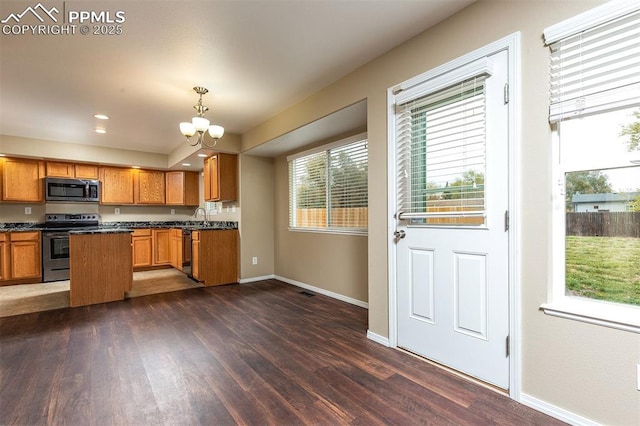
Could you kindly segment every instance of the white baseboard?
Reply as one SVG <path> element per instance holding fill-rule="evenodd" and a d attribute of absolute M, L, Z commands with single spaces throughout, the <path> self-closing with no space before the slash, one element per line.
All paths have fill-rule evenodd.
<path fill-rule="evenodd" d="M 309 290 L 339 300 L 361 307 L 368 309 L 368 303 L 346 296 L 336 293 L 304 283 L 283 277 L 276 275 L 271 277 L 289 284 Z"/>
<path fill-rule="evenodd" d="M 275 275 L 271 274 L 272 275 L 269 275 L 257 277 L 243 278 L 238 281 L 240 285 L 241 284 L 249 283 L 259 281 L 271 279 L 275 279 Z"/>
<path fill-rule="evenodd" d="M 388 338 L 377 334 L 372 332 L 369 330 L 367 330 L 367 338 L 375 342 L 390 348 L 390 343 Z"/>
<path fill-rule="evenodd" d="M 549 415 L 555 418 L 575 426 L 600 426 L 600 424 L 594 421 L 578 415 L 574 413 L 556 406 L 534 397 L 521 393 L 519 402 L 536 410 Z"/>

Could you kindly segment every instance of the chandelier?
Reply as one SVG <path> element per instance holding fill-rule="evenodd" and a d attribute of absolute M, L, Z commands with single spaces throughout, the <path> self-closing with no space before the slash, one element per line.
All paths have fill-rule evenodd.
<path fill-rule="evenodd" d="M 210 121 L 203 115 L 210 109 L 202 104 L 202 96 L 209 92 L 207 88 L 197 86 L 192 89 L 199 95 L 198 103 L 193 107 L 197 112 L 197 116 L 193 117 L 191 122 L 181 122 L 179 126 L 182 134 L 184 135 L 191 146 L 195 146 L 199 144 L 209 148 L 213 148 L 224 133 L 224 127 L 217 125 L 210 125 Z M 213 144 L 209 143 L 205 140 L 205 132 L 208 132 L 213 141 Z M 197 137 L 193 143 L 191 141 L 191 137 L 195 135 L 197 132 Z"/>

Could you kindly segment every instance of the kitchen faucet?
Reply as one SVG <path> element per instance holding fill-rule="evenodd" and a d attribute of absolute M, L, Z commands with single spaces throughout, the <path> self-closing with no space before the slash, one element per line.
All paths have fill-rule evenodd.
<path fill-rule="evenodd" d="M 193 217 L 197 219 L 198 212 L 201 211 L 202 211 L 204 219 L 204 223 L 205 225 L 208 224 L 207 212 L 206 211 L 203 207 L 197 207 L 193 215 Z"/>

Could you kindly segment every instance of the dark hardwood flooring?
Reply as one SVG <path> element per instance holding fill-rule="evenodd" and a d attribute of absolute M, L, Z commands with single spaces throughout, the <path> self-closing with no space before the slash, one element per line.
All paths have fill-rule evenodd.
<path fill-rule="evenodd" d="M 243 424 L 253 425 L 344 424 L 377 425 L 387 424 L 484 425 L 552 425 L 561 423 L 483 387 L 478 386 L 402 352 L 379 345 L 366 338 L 367 310 L 320 295 L 306 297 L 298 288 L 271 279 L 257 283 L 193 289 L 141 297 L 119 302 L 0 318 L 0 425 L 66 424 L 71 425 L 220 425 Z"/>

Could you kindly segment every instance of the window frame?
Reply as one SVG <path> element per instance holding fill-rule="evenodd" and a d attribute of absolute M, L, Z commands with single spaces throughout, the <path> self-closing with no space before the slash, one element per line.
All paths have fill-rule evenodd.
<path fill-rule="evenodd" d="M 327 223 L 327 227 L 304 227 L 292 225 L 292 216 L 291 211 L 296 208 L 292 204 L 296 198 L 292 193 L 293 189 L 291 185 L 291 163 L 296 160 L 322 152 L 329 158 L 331 151 L 356 143 L 366 141 L 368 145 L 368 136 L 366 132 L 358 134 L 300 152 L 287 156 L 288 182 L 288 230 L 294 232 L 352 235 L 360 235 L 364 236 L 368 235 L 368 226 L 363 228 L 347 227 L 332 227 Z M 327 220 L 330 216 L 329 212 L 331 208 L 330 202 L 327 200 Z M 324 194 L 329 201 L 330 195 L 328 187 Z M 368 167 L 367 169 L 367 194 L 368 192 Z M 367 144 L 367 165 L 368 163 L 368 146 Z M 368 200 L 367 202 L 367 210 L 368 208 Z"/>
<path fill-rule="evenodd" d="M 560 146 L 559 121 L 551 123 L 552 137 L 552 180 L 554 184 L 552 190 L 551 246 L 550 273 L 551 279 L 548 289 L 547 303 L 543 303 L 540 308 L 545 314 L 558 317 L 640 334 L 640 307 L 633 305 L 566 295 L 565 272 L 565 255 L 566 251 L 565 242 L 566 233 L 565 219 L 564 171 L 560 156 Z M 544 33 L 547 45 L 549 44 L 638 10 L 637 2 L 626 1 L 608 3 L 545 29 Z"/>

